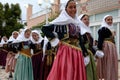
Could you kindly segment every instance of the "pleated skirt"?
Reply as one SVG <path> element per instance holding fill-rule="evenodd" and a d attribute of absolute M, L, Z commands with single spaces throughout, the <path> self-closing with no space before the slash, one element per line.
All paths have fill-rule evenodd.
<path fill-rule="evenodd" d="M 33 77 L 33 70 L 31 57 L 30 57 L 20 54 L 18 58 L 17 57 L 17 62 L 16 63 L 14 76 L 13 80 L 34 80 Z"/>
<path fill-rule="evenodd" d="M 97 60 L 97 74 L 99 79 L 102 80 L 102 79 L 107 80 L 118 80 L 118 63 L 117 50 L 115 44 L 111 43 L 113 42 L 108 41 L 104 41 L 103 47 L 104 57 L 100 59 Z"/>
<path fill-rule="evenodd" d="M 83 59 L 82 52 L 80 49 L 80 48 L 72 46 L 71 45 L 62 43 L 61 45 L 60 43 L 58 50 L 55 60 L 54 60 L 52 68 L 48 76 L 47 80 L 86 80 L 86 72 L 84 63 Z"/>

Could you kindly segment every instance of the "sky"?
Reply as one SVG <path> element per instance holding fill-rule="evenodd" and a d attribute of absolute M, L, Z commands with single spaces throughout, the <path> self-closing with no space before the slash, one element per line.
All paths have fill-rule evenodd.
<path fill-rule="evenodd" d="M 25 5 L 28 4 L 32 4 L 33 6 L 33 14 L 39 11 L 40 11 L 40 6 L 38 4 L 38 0 L 0 0 L 1 3 L 2 1 L 2 4 L 7 3 L 11 4 L 12 2 L 14 4 L 19 3 L 20 5 L 20 9 L 21 7 L 22 12 L 21 16 L 23 21 L 26 20 L 26 9 Z M 61 3 L 65 3 L 63 2 L 67 1 L 69 0 L 61 0 Z"/>

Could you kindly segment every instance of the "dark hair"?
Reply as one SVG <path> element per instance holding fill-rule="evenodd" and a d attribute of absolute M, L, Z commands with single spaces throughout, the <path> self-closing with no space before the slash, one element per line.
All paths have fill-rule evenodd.
<path fill-rule="evenodd" d="M 81 20 L 86 16 L 90 17 L 86 14 L 84 14 L 81 18 Z"/>
<path fill-rule="evenodd" d="M 66 9 L 68 5 L 71 1 L 75 1 L 74 0 L 70 0 L 66 3 L 65 9 Z"/>
<path fill-rule="evenodd" d="M 26 28 L 25 33 L 29 31 L 31 32 L 31 29 L 27 29 Z"/>

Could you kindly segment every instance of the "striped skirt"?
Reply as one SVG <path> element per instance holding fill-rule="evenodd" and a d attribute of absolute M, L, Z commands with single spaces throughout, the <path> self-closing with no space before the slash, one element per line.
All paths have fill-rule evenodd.
<path fill-rule="evenodd" d="M 17 58 L 16 60 L 15 55 L 15 54 L 11 52 L 12 53 L 9 53 L 7 54 L 6 63 L 5 71 L 8 72 L 12 71 L 13 73 L 15 68 L 16 62 Z"/>
<path fill-rule="evenodd" d="M 105 41 L 103 45 L 104 58 L 103 56 L 103 58 L 97 59 L 97 73 L 99 80 L 105 79 L 103 80 L 118 80 L 118 63 L 117 50 L 115 44 L 113 44 L 113 43 L 109 41 Z"/>

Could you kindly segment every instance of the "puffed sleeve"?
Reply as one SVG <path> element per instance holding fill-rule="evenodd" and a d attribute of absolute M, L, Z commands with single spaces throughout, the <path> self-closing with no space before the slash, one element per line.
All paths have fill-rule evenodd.
<path fill-rule="evenodd" d="M 98 49 L 101 50 L 102 50 L 102 47 L 104 38 L 102 32 L 104 31 L 100 30 L 98 32 L 98 37 L 99 35 L 98 40 Z"/>
<path fill-rule="evenodd" d="M 83 35 L 79 34 L 79 42 L 81 43 L 79 43 L 83 53 L 83 55 L 85 58 L 88 54 L 87 50 L 84 45 L 84 41 L 82 36 Z"/>
<path fill-rule="evenodd" d="M 44 33 L 44 35 L 52 39 L 56 37 L 55 36 L 53 32 L 54 30 L 54 25 L 52 24 L 48 25 L 44 25 L 42 28 L 42 32 Z"/>
<path fill-rule="evenodd" d="M 99 28 L 98 35 L 98 49 L 101 50 L 102 50 L 103 46 L 103 41 L 104 43 L 105 38 L 109 38 L 113 35 L 112 34 L 111 32 L 108 28 L 104 27 L 100 29 Z"/>

